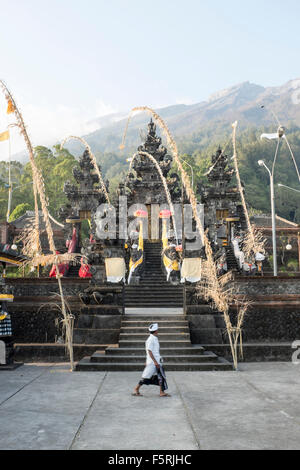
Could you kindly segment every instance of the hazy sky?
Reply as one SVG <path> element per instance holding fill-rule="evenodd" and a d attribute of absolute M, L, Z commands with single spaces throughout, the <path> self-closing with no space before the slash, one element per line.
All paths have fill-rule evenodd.
<path fill-rule="evenodd" d="M 300 4 L 298 0 L 238 0 L 180 0 L 0 0 L 1 77 L 13 92 L 22 109 L 35 145 L 50 142 L 69 133 L 84 133 L 88 128 L 83 124 L 90 119 L 110 112 L 128 110 L 137 105 L 162 106 L 178 103 L 192 103 L 207 99 L 211 93 L 246 80 L 265 86 L 280 85 L 291 79 L 300 77 L 300 36 L 299 32 Z M 6 117 L 0 100 L 0 125 L 4 125 Z"/>

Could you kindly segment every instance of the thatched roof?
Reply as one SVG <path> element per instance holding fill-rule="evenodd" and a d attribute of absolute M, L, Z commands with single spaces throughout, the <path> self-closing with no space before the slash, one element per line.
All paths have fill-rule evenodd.
<path fill-rule="evenodd" d="M 258 227 L 264 228 L 268 228 L 272 227 L 272 220 L 271 215 L 268 215 L 262 214 L 260 215 L 256 215 L 251 217 L 251 223 Z M 299 225 L 286 219 L 280 217 L 276 215 L 276 227 L 279 228 L 295 228 L 300 227 Z"/>
<path fill-rule="evenodd" d="M 33 223 L 35 216 L 35 212 L 33 211 L 25 211 L 27 212 L 10 223 L 18 230 L 21 230 L 27 227 Z M 52 217 L 50 215 L 50 220 L 53 232 L 62 230 L 62 224 L 61 224 Z M 39 226 L 41 231 L 45 231 L 45 224 L 42 211 L 39 211 Z"/>

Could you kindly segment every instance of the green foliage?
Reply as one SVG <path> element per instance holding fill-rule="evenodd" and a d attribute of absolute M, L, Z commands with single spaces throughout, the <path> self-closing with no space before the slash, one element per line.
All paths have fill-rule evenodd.
<path fill-rule="evenodd" d="M 287 267 L 285 266 L 280 266 L 278 270 L 278 272 L 284 273 L 288 272 Z"/>
<path fill-rule="evenodd" d="M 37 164 L 41 171 L 45 182 L 45 191 L 49 201 L 49 211 L 56 216 L 58 209 L 68 201 L 63 191 L 64 183 L 68 180 L 75 184 L 74 176 L 73 178 L 72 170 L 78 163 L 74 156 L 70 154 L 68 150 L 64 149 L 61 150 L 59 145 L 53 146 L 54 152 L 45 147 L 40 146 L 35 148 L 35 156 Z"/>
<path fill-rule="evenodd" d="M 296 259 L 290 259 L 287 264 L 287 269 L 290 271 L 298 271 L 298 260 Z"/>
<path fill-rule="evenodd" d="M 53 216 L 57 216 L 57 212 L 60 207 L 68 201 L 63 191 L 64 183 L 68 180 L 75 184 L 72 172 L 73 167 L 79 164 L 74 156 L 70 154 L 68 150 L 64 149 L 60 150 L 60 145 L 53 146 L 53 151 L 43 146 L 39 146 L 35 148 L 35 159 L 44 179 L 46 195 L 49 201 L 49 211 Z M 11 162 L 12 184 L 13 189 L 12 198 L 12 207 L 11 220 L 14 220 L 27 210 L 34 210 L 34 202 L 31 166 L 29 162 L 24 165 L 18 162 Z M 7 210 L 8 190 L 5 185 L 8 181 L 8 162 L 0 162 L 0 219 L 4 218 Z"/>
<path fill-rule="evenodd" d="M 90 225 L 88 220 L 83 220 L 81 224 L 81 240 L 89 239 L 90 235 Z"/>
<path fill-rule="evenodd" d="M 276 141 L 259 140 L 262 132 L 274 132 L 274 126 L 270 127 L 251 128 L 237 132 L 237 148 L 239 168 L 242 181 L 245 187 L 245 197 L 251 213 L 270 213 L 270 185 L 269 176 L 266 170 L 258 166 L 257 160 L 264 159 L 268 167 L 272 166 L 276 145 Z M 213 128 L 206 127 L 183 138 L 178 139 L 178 147 L 183 161 L 183 166 L 191 178 L 192 172 L 189 164 L 193 167 L 194 185 L 195 190 L 199 184 L 204 184 L 208 181 L 204 175 L 211 165 L 211 157 L 217 150 L 220 145 L 230 159 L 232 153 L 231 130 L 221 122 Z M 72 173 L 73 167 L 78 164 L 76 158 L 66 149 L 60 150 L 60 145 L 56 145 L 51 149 L 41 146 L 35 148 L 35 158 L 44 178 L 46 194 L 49 200 L 49 209 L 53 216 L 57 216 L 57 211 L 59 207 L 67 202 L 63 189 L 64 183 L 68 180 L 75 183 Z M 300 224 L 300 194 L 277 186 L 278 182 L 299 190 L 299 184 L 294 166 L 286 144 L 283 139 L 275 168 L 275 197 L 276 213 L 280 216 Z M 12 211 L 20 205 L 26 204 L 26 210 L 34 210 L 31 167 L 29 163 L 23 165 L 18 162 L 11 162 L 11 171 L 13 184 Z M 132 154 L 125 155 L 118 152 L 96 152 L 95 154 L 104 178 L 109 180 L 112 201 L 120 182 L 124 180 L 128 170 L 128 163 L 125 159 Z M 8 190 L 5 186 L 8 182 L 8 162 L 0 162 L 0 218 L 4 220 L 7 209 Z M 290 126 L 287 135 L 295 156 L 299 169 L 300 167 L 300 128 Z M 233 178 L 232 184 L 236 183 Z M 173 169 L 176 171 L 175 163 Z"/>
<path fill-rule="evenodd" d="M 270 179 L 266 170 L 258 165 L 258 160 L 264 159 L 267 166 L 271 169 L 273 162 L 277 141 L 260 140 L 260 135 L 264 132 L 274 132 L 274 127 L 261 127 L 259 128 L 250 128 L 237 132 L 237 151 L 239 168 L 242 182 L 245 188 L 245 196 L 248 207 L 257 213 L 270 213 Z M 207 179 L 203 176 L 211 164 L 211 156 L 217 151 L 219 144 L 230 159 L 233 153 L 231 135 L 220 125 L 214 132 L 202 130 L 199 132 L 178 141 L 178 145 L 184 159 L 194 167 L 194 185 L 195 189 L 198 183 L 205 183 Z M 278 187 L 278 182 L 299 190 L 299 183 L 294 165 L 286 143 L 282 140 L 274 172 L 275 196 L 276 213 L 280 216 L 300 224 L 300 193 L 296 193 L 285 188 Z M 300 129 L 292 126 L 286 134 L 291 145 L 299 170 L 300 168 Z M 185 168 L 190 176 L 191 171 L 186 164 Z"/>
<path fill-rule="evenodd" d="M 9 218 L 9 222 L 11 222 L 22 216 L 22 215 L 26 213 L 27 210 L 30 210 L 30 205 L 27 203 L 22 203 L 15 207 Z"/>

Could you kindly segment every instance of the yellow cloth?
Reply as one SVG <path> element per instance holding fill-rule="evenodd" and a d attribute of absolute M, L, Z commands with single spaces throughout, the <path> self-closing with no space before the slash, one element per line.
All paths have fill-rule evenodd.
<path fill-rule="evenodd" d="M 134 263 L 131 257 L 131 260 L 130 258 L 129 271 L 130 269 L 128 280 L 128 284 L 130 284 L 131 279 L 132 275 L 137 267 L 141 264 L 142 264 L 143 260 L 143 253 L 142 253 L 140 258 Z"/>
<path fill-rule="evenodd" d="M 0 133 L 0 141 L 5 141 L 9 139 L 9 132 L 7 129 L 7 131 Z"/>
<path fill-rule="evenodd" d="M 139 237 L 139 241 L 138 250 L 142 250 L 143 252 L 143 223 L 144 222 L 140 221 Z"/>
<path fill-rule="evenodd" d="M 167 248 L 168 244 L 167 231 L 167 220 L 165 219 L 163 219 L 162 237 L 162 239 L 163 249 Z"/>
<path fill-rule="evenodd" d="M 9 301 L 9 302 L 13 301 L 14 297 L 14 295 L 12 294 L 0 294 L 0 301 Z"/>
<path fill-rule="evenodd" d="M 133 271 L 137 268 L 136 267 L 140 265 L 143 261 L 143 255 L 141 255 L 141 257 L 134 263 L 132 259 L 131 257 L 130 259 L 129 268 L 131 271 L 132 266 L 134 268 Z"/>
<path fill-rule="evenodd" d="M 190 282 L 196 282 L 200 280 L 201 280 L 201 258 L 184 258 L 181 269 L 181 276 L 182 280 L 187 280 Z"/>
<path fill-rule="evenodd" d="M 7 114 L 12 114 L 15 110 L 15 109 L 11 100 L 9 100 L 8 103 L 7 110 Z"/>
<path fill-rule="evenodd" d="M 165 267 L 169 269 L 171 269 L 175 271 L 179 271 L 179 264 L 177 260 L 173 260 L 169 259 L 165 254 L 163 257 L 163 262 Z"/>

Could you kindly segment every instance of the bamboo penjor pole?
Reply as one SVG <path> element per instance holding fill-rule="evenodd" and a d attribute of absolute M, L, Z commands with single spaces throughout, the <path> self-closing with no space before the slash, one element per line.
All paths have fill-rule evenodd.
<path fill-rule="evenodd" d="M 244 251 L 246 252 L 246 256 L 250 256 L 252 252 L 255 256 L 255 254 L 260 252 L 264 252 L 264 248 L 265 242 L 262 235 L 259 231 L 254 232 L 250 219 L 248 211 L 243 188 L 241 182 L 239 170 L 238 165 L 236 145 L 236 138 L 237 120 L 232 125 L 233 130 L 232 134 L 233 152 L 233 159 L 235 170 L 235 172 L 241 199 L 248 230 L 248 234 L 245 240 L 245 246 Z"/>
<path fill-rule="evenodd" d="M 21 113 L 19 110 L 12 94 L 2 80 L 0 80 L 0 85 L 7 101 L 12 105 L 14 114 L 17 120 L 17 124 L 24 139 L 28 152 L 32 170 L 35 199 L 35 222 L 37 231 L 38 229 L 38 217 L 39 219 L 37 200 L 37 193 L 38 193 L 41 203 L 44 220 L 50 249 L 53 254 L 53 263 L 56 268 L 56 276 L 58 283 L 62 306 L 61 307 L 66 329 L 66 342 L 70 357 L 71 370 L 74 370 L 72 335 L 72 320 L 66 310 L 62 286 L 61 280 L 61 276 L 59 272 L 58 259 L 56 251 L 52 229 L 47 208 L 48 204 L 45 194 L 44 182 L 41 173 L 38 168 L 35 161 L 33 148 Z"/>

